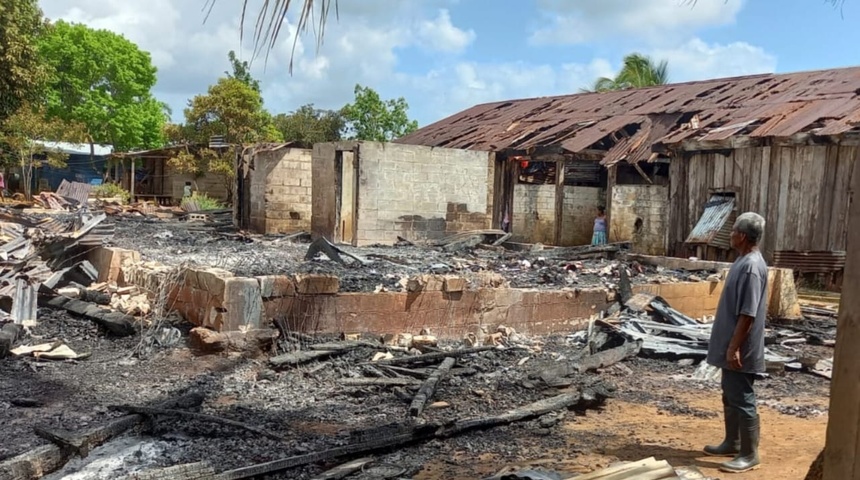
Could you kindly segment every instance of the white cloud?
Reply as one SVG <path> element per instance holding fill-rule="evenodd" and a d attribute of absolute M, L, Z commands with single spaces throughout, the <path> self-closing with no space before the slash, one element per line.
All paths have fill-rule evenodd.
<path fill-rule="evenodd" d="M 694 38 L 678 48 L 670 49 L 657 49 L 652 52 L 654 58 L 668 61 L 670 76 L 670 81 L 686 81 L 774 72 L 776 68 L 777 58 L 762 49 L 744 42 L 736 42 L 724 45 L 720 44 L 709 45 L 700 39 Z"/>
<path fill-rule="evenodd" d="M 417 30 L 417 39 L 420 44 L 428 46 L 432 46 L 440 51 L 457 53 L 461 52 L 475 40 L 476 36 L 474 30 L 465 31 L 458 28 L 453 25 L 448 10 L 439 10 L 438 18 L 431 20 L 423 20 L 419 22 Z"/>
<path fill-rule="evenodd" d="M 698 0 L 694 2 L 687 0 L 583 0 L 571 1 L 561 0 L 538 0 L 537 5 L 548 25 L 535 30 L 529 40 L 535 44 L 581 44 L 619 37 L 644 39 L 652 43 L 671 42 L 706 27 L 732 24 L 742 8 L 744 0 Z"/>
<path fill-rule="evenodd" d="M 384 0 L 340 1 L 338 20 L 332 11 L 319 52 L 312 31 L 302 36 L 296 44 L 293 75 L 288 74 L 295 25 L 285 23 L 280 39 L 266 62 L 258 58 L 252 65 L 252 73 L 261 80 L 267 107 L 274 113 L 290 111 L 310 102 L 321 108 L 338 108 L 352 100 L 355 83 L 373 87 L 385 98 L 405 97 L 410 104 L 410 113 L 423 125 L 479 103 L 517 98 L 574 93 L 600 76 L 612 76 L 621 59 L 589 58 L 581 62 L 556 63 L 538 58 L 528 61 L 480 61 L 468 56 L 478 37 L 474 30 L 459 24 L 449 9 L 457 0 L 415 0 L 407 2 Z M 160 73 L 155 95 L 172 106 L 175 120 L 180 120 L 187 99 L 206 90 L 228 68 L 227 51 L 234 49 L 246 60 L 252 56 L 247 28 L 244 49 L 239 40 L 239 6 L 228 0 L 218 0 L 205 25 L 202 0 L 41 0 L 40 4 L 50 18 L 62 18 L 120 32 L 151 53 Z M 634 28 L 682 32 L 693 28 L 732 21 L 743 0 L 699 0 L 696 8 L 678 7 L 679 0 L 628 1 L 624 0 L 577 0 L 575 7 L 555 0 L 538 0 L 543 9 L 554 5 L 560 13 L 586 23 L 587 35 L 611 36 Z M 689 35 L 671 44 L 647 43 L 639 50 L 669 61 L 671 80 L 678 81 L 772 70 L 776 60 L 761 49 L 741 42 L 724 45 L 708 44 Z M 254 0 L 245 27 L 253 28 L 260 0 Z M 600 12 L 605 12 L 609 19 L 601 19 Z"/>
<path fill-rule="evenodd" d="M 456 27 L 447 8 L 453 0 L 428 0 L 392 3 L 384 0 L 366 0 L 359 2 L 339 2 L 340 21 L 331 11 L 324 41 L 318 53 L 312 25 L 296 44 L 293 76 L 287 71 L 293 47 L 294 25 L 286 21 L 275 49 L 265 58 L 257 58 L 252 64 L 252 73 L 261 80 L 267 105 L 272 111 L 289 111 L 309 102 L 323 108 L 337 108 L 351 100 L 355 83 L 372 86 L 382 92 L 396 75 L 399 50 L 412 47 L 439 55 L 455 55 L 464 51 L 476 38 L 475 31 Z M 229 0 L 218 0 L 205 23 L 204 0 L 173 1 L 169 0 L 128 1 L 124 0 L 41 0 L 40 4 L 48 17 L 76 22 L 121 33 L 151 54 L 160 74 L 155 94 L 172 106 L 175 119 L 179 119 L 187 99 L 202 92 L 228 69 L 227 52 L 235 49 L 243 59 L 252 59 L 251 39 L 260 1 L 252 2 L 246 22 L 245 45 L 240 44 L 240 6 Z M 386 92 L 388 96 L 400 96 L 398 92 Z"/>

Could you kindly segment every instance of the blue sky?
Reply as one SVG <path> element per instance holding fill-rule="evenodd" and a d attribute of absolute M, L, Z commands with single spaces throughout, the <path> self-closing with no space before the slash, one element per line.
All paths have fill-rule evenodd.
<path fill-rule="evenodd" d="M 291 111 L 310 102 L 321 108 L 338 108 L 351 100 L 355 83 L 371 87 L 387 98 L 403 96 L 410 104 L 410 114 L 423 126 L 480 102 L 575 92 L 601 75 L 613 75 L 625 54 L 635 51 L 668 60 L 672 82 L 768 72 L 784 72 L 860 65 L 856 47 L 860 42 L 860 0 L 847 0 L 841 12 L 820 0 L 699 0 L 694 8 L 678 0 L 339 0 L 340 20 L 331 16 L 322 48 L 317 53 L 312 33 L 300 36 L 293 76 L 287 70 L 294 29 L 290 24 L 266 63 L 256 59 L 251 70 L 261 79 L 267 108 L 275 113 Z M 49 18 L 62 18 L 120 32 L 151 53 L 160 75 L 155 94 L 172 106 L 177 121 L 188 98 L 203 91 L 227 69 L 226 51 L 233 49 L 250 59 L 252 45 L 239 43 L 239 0 L 218 0 L 208 21 L 203 25 L 202 0 L 41 0 L 42 7 Z"/>

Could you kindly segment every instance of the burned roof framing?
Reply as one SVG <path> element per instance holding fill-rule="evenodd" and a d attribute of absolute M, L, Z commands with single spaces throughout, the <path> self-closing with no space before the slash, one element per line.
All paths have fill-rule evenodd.
<path fill-rule="evenodd" d="M 835 136 L 854 131 L 860 123 L 860 67 L 848 68 L 786 74 L 771 74 L 701 81 L 629 90 L 524 99 L 478 105 L 423 128 L 397 141 L 401 143 L 492 151 L 528 151 L 536 148 L 557 147 L 568 153 L 581 153 L 595 149 L 605 152 L 604 165 L 624 159 L 649 160 L 654 152 L 693 140 L 703 142 L 722 140 L 741 135 L 757 138 L 787 138 L 803 133 L 818 136 Z"/>

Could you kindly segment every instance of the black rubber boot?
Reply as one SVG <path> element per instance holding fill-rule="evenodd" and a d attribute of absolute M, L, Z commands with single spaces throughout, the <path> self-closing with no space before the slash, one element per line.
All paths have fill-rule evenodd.
<path fill-rule="evenodd" d="M 760 425 L 759 416 L 752 419 L 741 419 L 740 426 L 740 453 L 732 460 L 721 465 L 720 470 L 731 473 L 741 473 L 756 469 L 760 466 L 760 461 L 758 453 L 758 449 L 760 436 Z"/>
<path fill-rule="evenodd" d="M 736 409 L 724 405 L 724 414 L 725 436 L 721 444 L 715 446 L 711 445 L 704 447 L 704 454 L 711 456 L 728 456 L 737 454 L 740 450 L 740 434 L 739 415 Z"/>

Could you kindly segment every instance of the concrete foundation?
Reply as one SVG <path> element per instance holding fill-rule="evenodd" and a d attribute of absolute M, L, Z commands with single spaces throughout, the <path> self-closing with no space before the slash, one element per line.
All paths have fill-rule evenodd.
<path fill-rule="evenodd" d="M 352 332 L 369 332 L 381 334 L 417 333 L 425 327 L 441 338 L 460 338 L 482 326 L 493 329 L 503 324 L 523 333 L 536 335 L 572 331 L 582 328 L 615 300 L 615 292 L 604 288 L 543 290 L 510 288 L 491 279 L 474 284 L 455 276 L 420 275 L 408 280 L 406 292 L 340 293 L 338 278 L 326 275 L 261 276 L 252 278 L 236 277 L 229 272 L 214 268 L 175 268 L 139 261 L 139 257 L 126 250 L 107 248 L 93 253 L 91 260 L 105 280 L 125 285 L 133 284 L 148 291 L 151 295 L 166 294 L 171 308 L 193 324 L 219 331 L 264 327 L 273 320 L 282 321 L 295 331 L 329 333 Z M 633 285 L 633 293 L 648 293 L 662 297 L 676 309 L 694 318 L 708 317 L 715 314 L 723 282 L 701 282 Z M 788 311 L 783 301 L 794 288 L 782 279 L 790 279 L 792 275 L 776 270 L 772 282 L 771 311 Z"/>

